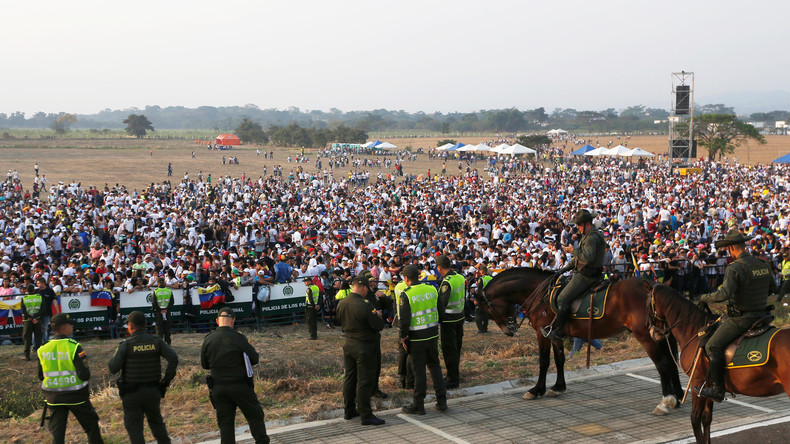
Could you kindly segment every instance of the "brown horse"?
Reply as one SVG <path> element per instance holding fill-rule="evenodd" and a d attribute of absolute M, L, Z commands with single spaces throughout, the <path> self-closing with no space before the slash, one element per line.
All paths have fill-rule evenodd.
<path fill-rule="evenodd" d="M 681 346 L 680 365 L 687 375 L 692 372 L 693 361 L 699 342 L 698 331 L 715 317 L 707 313 L 671 288 L 664 285 L 657 285 L 651 293 L 647 309 L 650 316 L 651 329 L 656 340 L 662 340 L 664 335 L 671 332 Z M 780 330 L 773 338 L 770 345 L 768 361 L 763 366 L 728 369 L 725 378 L 726 391 L 756 397 L 772 396 L 784 392 L 790 394 L 790 330 Z M 710 399 L 698 397 L 696 392 L 692 391 L 691 421 L 697 443 L 710 443 L 710 429 L 714 402 Z M 691 387 L 701 387 L 706 378 L 707 368 L 707 361 L 703 352 L 690 378 Z"/>
<path fill-rule="evenodd" d="M 563 344 L 554 343 L 540 334 L 540 328 L 548 325 L 555 319 L 548 300 L 547 283 L 556 276 L 553 272 L 534 268 L 512 268 L 504 271 L 494 277 L 482 291 L 478 290 L 476 296 L 479 305 L 483 307 L 506 335 L 513 336 L 520 325 L 516 319 L 522 310 L 536 332 L 539 351 L 539 375 L 537 383 L 524 395 L 524 399 L 534 399 L 541 396 L 557 396 L 566 389 L 564 374 L 565 353 Z M 683 393 L 673 355 L 674 343 L 665 341 L 657 344 L 650 336 L 644 307 L 647 302 L 650 285 L 647 281 L 637 278 L 630 278 L 613 284 L 608 293 L 604 317 L 591 323 L 587 320 L 572 320 L 566 324 L 564 334 L 582 338 L 588 338 L 588 326 L 591 325 L 591 338 L 606 338 L 627 330 L 631 331 L 644 348 L 659 372 L 663 397 L 660 403 L 652 412 L 656 415 L 664 415 L 677 406 Z M 546 378 L 552 348 L 557 372 L 557 380 L 550 390 L 546 391 Z"/>

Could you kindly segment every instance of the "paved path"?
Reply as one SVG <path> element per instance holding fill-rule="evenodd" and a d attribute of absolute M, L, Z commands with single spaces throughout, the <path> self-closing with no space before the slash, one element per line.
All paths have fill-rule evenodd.
<path fill-rule="evenodd" d="M 361 426 L 357 420 L 347 422 L 341 418 L 277 427 L 273 424 L 268 426 L 272 443 L 328 443 L 337 444 L 398 442 L 427 444 L 436 443 L 478 444 L 491 443 L 639 443 L 687 442 L 693 435 L 689 419 L 690 403 L 664 417 L 653 416 L 651 412 L 661 398 L 657 372 L 649 361 L 635 360 L 567 374 L 568 390 L 559 397 L 525 401 L 521 397 L 528 387 L 512 387 L 512 383 L 470 389 L 466 392 L 484 392 L 480 394 L 450 399 L 447 413 L 440 413 L 430 409 L 426 416 L 410 416 L 401 414 L 399 409 L 375 412 L 388 422 L 381 427 Z M 790 404 L 785 394 L 769 398 L 749 398 L 742 395 L 714 407 L 713 431 L 718 431 L 790 415 Z M 241 434 L 236 438 L 243 443 L 253 443 L 249 434 Z M 681 376 L 684 387 L 687 379 Z"/>

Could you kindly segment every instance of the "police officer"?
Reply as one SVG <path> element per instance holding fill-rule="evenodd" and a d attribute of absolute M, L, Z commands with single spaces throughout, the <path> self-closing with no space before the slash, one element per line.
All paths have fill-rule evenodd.
<path fill-rule="evenodd" d="M 45 310 L 44 301 L 42 295 L 36 292 L 33 284 L 28 284 L 26 288 L 27 294 L 23 296 L 21 306 L 24 323 L 23 324 L 24 358 L 27 362 L 31 360 L 30 353 L 32 347 L 34 354 L 41 344 L 43 327 L 42 329 L 41 317 Z"/>
<path fill-rule="evenodd" d="M 487 311 L 480 306 L 476 298 L 473 299 L 475 306 L 475 322 L 478 329 L 478 333 L 488 333 L 489 316 Z M 488 284 L 491 281 L 492 277 L 488 268 L 483 266 L 480 271 L 482 275 L 478 280 L 477 285 L 481 288 L 477 291 L 482 291 Z"/>
<path fill-rule="evenodd" d="M 573 253 L 573 257 L 566 266 L 557 271 L 561 274 L 574 269 L 574 274 L 569 282 L 557 297 L 558 312 L 552 325 L 541 328 L 544 336 L 555 341 L 562 341 L 564 333 L 564 327 L 570 315 L 570 304 L 594 284 L 602 278 L 604 258 L 607 247 L 604 237 L 593 225 L 593 216 L 587 209 L 580 209 L 575 215 L 573 221 L 582 236 L 576 249 L 571 245 L 565 247 L 566 252 Z"/>
<path fill-rule="evenodd" d="M 398 373 L 400 381 L 400 387 L 406 389 L 414 389 L 414 376 L 408 354 L 405 348 L 401 346 L 400 339 L 398 337 Z M 392 325 L 396 328 L 400 328 L 400 299 L 408 286 L 405 282 L 401 280 L 400 276 L 393 275 L 392 277 L 394 300 L 396 309 L 396 313 Z"/>
<path fill-rule="evenodd" d="M 160 337 L 146 334 L 146 317 L 140 310 L 129 313 L 127 330 L 131 336 L 121 342 L 109 364 L 110 373 L 122 372 L 118 382 L 124 413 L 124 424 L 132 444 L 145 443 L 143 432 L 143 415 L 147 418 L 153 435 L 158 443 L 171 443 L 161 414 L 160 402 L 176 373 L 178 357 L 174 350 Z M 161 374 L 160 356 L 167 360 L 167 366 L 163 378 Z"/>
<path fill-rule="evenodd" d="M 790 250 L 785 249 L 782 253 L 782 259 L 780 271 L 782 280 L 781 286 L 779 290 L 779 294 L 776 300 L 777 305 L 781 303 L 784 297 L 790 290 Z"/>
<path fill-rule="evenodd" d="M 700 396 L 719 402 L 724 400 L 724 379 L 725 365 L 724 352 L 728 345 L 750 328 L 753 323 L 768 314 L 767 299 L 770 294 L 776 291 L 776 285 L 771 266 L 768 262 L 753 256 L 747 251 L 745 243 L 752 238 L 745 236 L 736 229 L 732 229 L 723 239 L 714 243 L 717 249 L 725 249 L 734 260 L 726 268 L 723 283 L 717 290 L 700 296 L 700 302 L 710 303 L 727 302 L 727 318 L 723 319 L 704 347 L 709 361 L 706 386 L 699 392 Z"/>
<path fill-rule="evenodd" d="M 303 280 L 306 287 L 305 310 L 305 321 L 307 325 L 310 336 L 309 340 L 317 340 L 317 315 L 320 309 L 320 288 L 312 283 L 312 278 L 309 276 L 305 276 Z"/>
<path fill-rule="evenodd" d="M 458 388 L 460 381 L 460 362 L 463 337 L 465 296 L 465 278 L 454 271 L 450 260 L 446 255 L 441 255 L 436 258 L 436 267 L 442 278 L 438 293 L 438 302 L 437 306 L 439 315 L 442 353 L 447 371 L 447 377 L 445 388 L 449 389 Z"/>
<path fill-rule="evenodd" d="M 158 281 L 158 286 L 155 290 L 152 302 L 153 311 L 155 316 L 156 332 L 157 336 L 162 337 L 167 344 L 171 344 L 170 321 L 170 311 L 174 301 L 172 290 L 165 285 L 165 280 L 161 277 Z"/>
<path fill-rule="evenodd" d="M 103 443 L 98 423 L 99 418 L 90 401 L 89 380 L 91 375 L 87 362 L 86 353 L 76 340 L 69 338 L 73 333 L 73 322 L 66 313 L 58 313 L 51 318 L 51 325 L 55 334 L 53 339 L 38 349 L 37 353 L 39 359 L 38 376 L 42 383 L 42 388 L 51 417 L 49 427 L 55 444 L 65 443 L 65 434 L 69 412 L 72 412 L 85 431 L 91 444 Z"/>
<path fill-rule="evenodd" d="M 384 293 L 378 290 L 378 284 L 369 270 L 364 270 L 359 274 L 368 274 L 369 284 L 367 288 L 367 293 L 363 298 L 376 310 L 376 314 L 384 320 L 383 309 L 381 299 L 385 298 Z M 382 359 L 380 335 L 379 336 L 379 340 L 375 342 L 376 365 L 376 369 L 374 377 L 374 389 L 372 392 L 372 396 L 378 398 L 385 399 L 389 396 L 381 390 L 380 391 L 379 382 L 381 371 L 381 365 Z"/>
<path fill-rule="evenodd" d="M 401 297 L 399 308 L 400 321 L 399 334 L 402 347 L 409 353 L 414 374 L 413 404 L 402 406 L 402 412 L 409 414 L 425 415 L 424 402 L 427 390 L 426 373 L 426 366 L 430 371 L 437 400 L 436 409 L 443 412 L 447 409 L 446 392 L 438 355 L 439 317 L 437 304 L 438 296 L 436 289 L 431 285 L 419 282 L 419 269 L 412 265 L 407 265 L 402 272 L 402 277 L 408 286 Z"/>
<path fill-rule="evenodd" d="M 207 379 L 211 401 L 217 413 L 217 421 L 220 431 L 221 444 L 235 443 L 235 422 L 236 408 L 240 408 L 248 423 L 250 431 L 256 444 L 264 444 L 269 443 L 264 420 L 264 413 L 255 393 L 251 366 L 258 364 L 259 356 L 255 349 L 242 334 L 234 330 L 235 316 L 231 308 L 225 307 L 219 310 L 217 320 L 218 328 L 205 337 L 200 354 L 202 368 L 210 370 L 211 374 Z"/>
<path fill-rule="evenodd" d="M 386 422 L 375 416 L 372 411 L 370 399 L 375 386 L 376 358 L 376 344 L 380 339 L 380 332 L 384 327 L 384 321 L 377 313 L 375 309 L 363 296 L 367 294 L 369 283 L 372 276 L 368 274 L 360 274 L 351 280 L 351 290 L 347 297 L 341 299 L 337 308 L 337 315 L 344 332 L 345 341 L 343 347 L 345 373 L 344 377 L 343 392 L 345 411 L 345 419 L 350 420 L 359 415 L 362 425 L 380 425 Z"/>

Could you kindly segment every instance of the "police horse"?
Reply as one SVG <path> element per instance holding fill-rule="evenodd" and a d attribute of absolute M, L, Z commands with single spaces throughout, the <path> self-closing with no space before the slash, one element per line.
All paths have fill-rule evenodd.
<path fill-rule="evenodd" d="M 554 397 L 566 390 L 564 371 L 565 353 L 563 343 L 554 343 L 541 334 L 540 329 L 551 324 L 555 316 L 549 301 L 549 289 L 558 276 L 551 271 L 526 267 L 506 269 L 494 277 L 483 290 L 478 287 L 475 295 L 479 306 L 483 307 L 506 335 L 513 336 L 526 318 L 536 332 L 539 351 L 539 375 L 536 385 L 526 392 L 523 399 L 535 399 L 542 396 Z M 563 333 L 567 336 L 595 339 L 610 337 L 626 330 L 630 330 L 644 348 L 659 372 L 663 398 L 653 411 L 653 415 L 667 415 L 671 409 L 678 407 L 683 392 L 673 355 L 674 341 L 655 342 L 650 336 L 645 308 L 651 287 L 650 283 L 640 278 L 629 278 L 612 283 L 606 294 L 605 312 L 601 318 L 592 320 L 570 318 Z M 550 362 L 550 353 L 553 348 L 557 375 L 556 382 L 550 389 L 546 390 L 546 377 Z M 582 305 L 590 302 L 590 294 L 582 298 Z M 525 317 L 519 323 L 518 315 L 522 311 Z"/>
<path fill-rule="evenodd" d="M 707 368 L 707 360 L 702 353 L 695 366 L 694 362 L 700 338 L 698 332 L 713 321 L 715 317 L 685 298 L 675 290 L 664 285 L 657 285 L 649 295 L 647 311 L 654 340 L 663 341 L 664 336 L 671 333 L 677 340 L 680 347 L 680 364 L 683 371 L 690 376 L 690 387 L 701 387 L 706 378 Z M 749 352 L 751 346 L 746 349 L 746 363 L 738 364 L 731 356 L 737 357 L 736 344 L 730 345 L 725 357 L 729 363 L 725 378 L 725 391 L 756 397 L 772 396 L 784 392 L 790 396 L 790 330 L 771 328 L 761 336 L 767 349 L 762 351 L 758 347 Z M 713 412 L 713 400 L 700 397 L 692 389 L 691 423 L 697 443 L 710 443 L 710 428 Z M 755 339 L 760 339 L 759 331 L 755 333 Z"/>

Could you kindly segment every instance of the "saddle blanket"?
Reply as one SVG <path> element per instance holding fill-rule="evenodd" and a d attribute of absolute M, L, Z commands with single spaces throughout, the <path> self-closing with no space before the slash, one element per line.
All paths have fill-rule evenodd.
<path fill-rule="evenodd" d="M 589 319 L 590 315 L 590 298 L 591 292 L 585 292 L 583 296 L 575 300 L 571 305 L 571 319 L 581 320 L 582 319 Z M 611 283 L 599 291 L 595 292 L 593 307 L 593 320 L 601 319 L 605 313 L 606 300 Z M 562 285 L 557 285 L 552 288 L 550 298 L 550 304 L 553 311 L 557 313 L 558 309 L 556 303 L 556 299 L 562 289 Z"/>
<path fill-rule="evenodd" d="M 734 343 L 728 347 L 726 354 L 727 360 L 727 369 L 750 367 L 764 365 L 767 361 L 769 357 L 770 345 L 773 338 L 781 329 L 773 326 L 764 333 L 758 336 L 750 338 L 743 338 L 739 344 Z M 730 360 L 730 357 L 732 352 L 729 348 L 736 348 Z"/>

